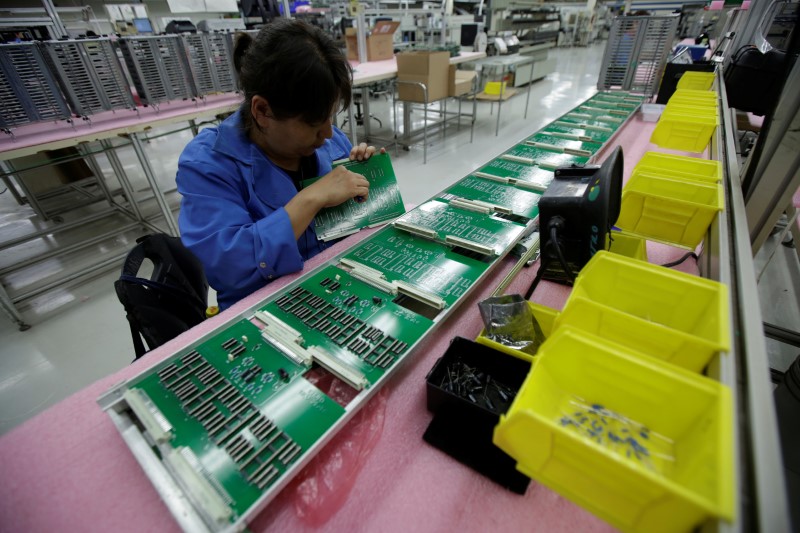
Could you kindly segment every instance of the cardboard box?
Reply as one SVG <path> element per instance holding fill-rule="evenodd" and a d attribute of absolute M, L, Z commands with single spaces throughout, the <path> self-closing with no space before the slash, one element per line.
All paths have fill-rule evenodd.
<path fill-rule="evenodd" d="M 74 160 L 56 163 L 15 173 L 24 183 L 30 193 L 34 195 L 44 194 L 63 185 L 69 184 L 94 176 L 93 172 L 83 158 Z M 67 157 L 78 155 L 77 149 L 72 147 L 42 152 L 28 156 L 18 157 L 14 161 L 16 168 L 28 168 L 61 160 Z"/>
<path fill-rule="evenodd" d="M 462 70 L 458 70 L 456 65 L 450 65 L 449 73 L 448 92 L 448 96 L 454 97 L 469 93 L 472 89 L 473 81 L 477 76 L 477 71 Z"/>
<path fill-rule="evenodd" d="M 450 52 L 411 51 L 402 53 L 397 55 L 398 81 L 415 82 L 426 84 L 428 95 L 428 102 L 439 100 L 448 96 L 449 65 Z M 424 93 L 421 87 L 402 83 L 398 83 L 398 96 L 399 100 L 425 103 Z"/>
<path fill-rule="evenodd" d="M 376 61 L 390 59 L 394 56 L 393 35 L 400 23 L 392 21 L 379 21 L 368 33 L 366 40 L 367 54 L 367 61 Z M 359 61 L 358 53 L 357 32 L 356 28 L 347 28 L 345 31 L 345 36 L 347 55 L 347 60 Z"/>

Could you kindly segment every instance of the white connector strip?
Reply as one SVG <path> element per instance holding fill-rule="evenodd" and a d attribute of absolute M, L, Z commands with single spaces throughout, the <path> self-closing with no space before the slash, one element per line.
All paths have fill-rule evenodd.
<path fill-rule="evenodd" d="M 456 198 L 457 199 L 450 200 L 449 204 L 452 206 L 463 209 L 484 214 L 490 214 L 493 210 L 492 206 L 482 205 L 477 202 L 468 199 Z"/>
<path fill-rule="evenodd" d="M 566 147 L 562 147 L 550 144 L 531 141 L 525 141 L 526 144 L 534 147 L 552 151 L 556 151 L 560 153 L 564 153 L 572 155 L 588 157 L 592 155 L 591 151 Z"/>
<path fill-rule="evenodd" d="M 572 118 L 579 119 L 593 119 L 593 117 L 591 114 L 579 113 L 567 113 L 565 116 Z"/>
<path fill-rule="evenodd" d="M 526 145 L 550 151 L 561 153 L 565 153 L 565 148 L 555 145 L 551 144 L 532 141 L 525 141 Z"/>
<path fill-rule="evenodd" d="M 571 148 L 567 147 L 568 148 L 564 148 L 564 153 L 577 156 L 586 157 L 591 157 L 592 152 L 588 150 Z"/>
<path fill-rule="evenodd" d="M 393 226 L 401 230 L 424 237 L 430 239 L 438 239 L 438 233 L 434 230 L 400 220 L 393 222 Z"/>
<path fill-rule="evenodd" d="M 303 347 L 304 340 L 300 333 L 295 330 L 273 315 L 263 310 L 259 310 L 254 313 L 255 317 L 264 324 L 264 328 L 261 332 L 262 337 L 285 355 L 298 364 L 306 366 L 310 366 L 312 358 L 308 350 Z"/>
<path fill-rule="evenodd" d="M 351 274 L 353 271 L 357 271 L 366 275 L 370 275 L 377 278 L 386 280 L 384 274 L 376 269 L 365 265 L 361 263 L 348 258 L 341 258 L 339 261 L 340 264 L 349 269 Z"/>
<path fill-rule="evenodd" d="M 133 388 L 135 389 L 127 389 L 123 394 L 123 398 L 136 416 L 155 443 L 162 444 L 170 440 L 173 435 L 173 428 L 161 411 L 152 402 L 144 390 Z"/>
<path fill-rule="evenodd" d="M 508 215 L 513 215 L 513 210 L 509 208 L 495 204 L 490 203 L 479 200 L 469 200 L 474 204 L 486 207 L 490 209 L 495 212 Z"/>
<path fill-rule="evenodd" d="M 314 346 L 309 349 L 314 361 L 339 378 L 347 383 L 352 387 L 358 390 L 363 390 L 368 383 L 364 374 L 350 365 L 332 355 L 320 347 Z"/>
<path fill-rule="evenodd" d="M 545 132 L 546 134 L 551 136 L 554 137 L 566 139 L 571 140 L 582 140 L 580 135 L 557 132 Z"/>
<path fill-rule="evenodd" d="M 542 192 L 546 190 L 547 186 L 542 184 L 520 180 L 516 180 L 515 185 L 520 188 L 526 189 L 538 192 Z"/>
<path fill-rule="evenodd" d="M 479 171 L 471 173 L 477 177 L 487 179 L 498 182 L 509 184 L 509 178 L 499 176 L 492 174 Z"/>
<path fill-rule="evenodd" d="M 608 109 L 604 108 L 599 108 L 587 105 L 582 105 L 577 108 L 581 111 L 587 110 L 590 111 L 594 111 L 602 113 L 604 113 L 608 112 Z"/>
<path fill-rule="evenodd" d="M 572 128 L 580 128 L 588 130 L 604 132 L 611 133 L 614 131 L 613 128 L 610 128 L 602 126 L 591 125 L 583 123 L 578 124 L 562 121 L 555 121 L 553 124 L 555 125 Z"/>
<path fill-rule="evenodd" d="M 351 226 L 342 230 L 335 232 L 337 233 L 332 233 L 326 234 L 324 239 L 325 241 L 332 240 L 344 237 L 356 233 L 361 229 L 357 226 Z"/>
<path fill-rule="evenodd" d="M 497 255 L 497 254 L 494 248 L 452 235 L 447 235 L 444 241 L 448 244 L 458 246 L 486 255 Z"/>
<path fill-rule="evenodd" d="M 554 137 L 585 142 L 589 142 L 593 143 L 602 144 L 602 142 L 594 139 L 590 137 L 582 135 L 571 134 L 559 132 L 545 132 L 546 134 Z"/>
<path fill-rule="evenodd" d="M 504 154 L 500 156 L 500 159 L 516 162 L 529 165 L 534 165 L 536 161 L 532 158 L 517 156 L 510 154 Z"/>
<path fill-rule="evenodd" d="M 220 494 L 198 470 L 202 467 L 189 447 L 181 447 L 171 450 L 165 457 L 165 461 L 169 466 L 172 473 L 177 479 L 179 484 L 186 492 L 196 508 L 209 519 L 214 525 L 219 526 L 226 524 L 232 515 L 232 510 Z"/>
<path fill-rule="evenodd" d="M 418 300 L 436 309 L 442 309 L 446 306 L 444 300 L 437 296 L 420 290 L 403 281 L 394 281 L 398 289 L 398 292 L 405 295 Z"/>
<path fill-rule="evenodd" d="M 618 124 L 623 123 L 624 119 L 620 119 L 609 115 L 599 115 L 595 117 L 593 118 L 598 121 L 609 122 Z"/>
<path fill-rule="evenodd" d="M 543 161 L 538 163 L 539 167 L 544 169 L 554 171 L 561 166 L 565 164 L 557 161 Z"/>
<path fill-rule="evenodd" d="M 342 258 L 339 263 L 348 268 L 351 276 L 382 291 L 394 295 L 398 294 L 395 286 L 387 280 L 382 272 L 347 258 Z"/>

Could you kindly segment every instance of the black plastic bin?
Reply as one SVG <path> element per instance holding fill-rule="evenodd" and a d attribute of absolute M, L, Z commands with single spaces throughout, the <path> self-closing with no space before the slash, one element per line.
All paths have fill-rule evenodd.
<path fill-rule="evenodd" d="M 492 444 L 492 435 L 502 413 L 506 412 L 531 368 L 530 363 L 461 337 L 455 337 L 444 355 L 439 358 L 427 376 L 427 408 L 435 414 L 423 437 L 427 442 L 504 487 L 518 494 L 526 492 L 530 479 L 515 469 L 516 461 Z"/>

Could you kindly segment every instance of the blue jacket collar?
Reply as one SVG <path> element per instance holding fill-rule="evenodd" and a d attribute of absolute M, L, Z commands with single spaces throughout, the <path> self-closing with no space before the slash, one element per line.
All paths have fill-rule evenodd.
<path fill-rule="evenodd" d="M 251 150 L 254 145 L 249 139 L 242 120 L 241 110 L 237 110 L 236 112 L 222 122 L 218 128 L 218 134 L 214 143 L 213 150 L 220 153 L 227 155 L 243 163 L 248 164 L 252 164 L 252 154 Z"/>

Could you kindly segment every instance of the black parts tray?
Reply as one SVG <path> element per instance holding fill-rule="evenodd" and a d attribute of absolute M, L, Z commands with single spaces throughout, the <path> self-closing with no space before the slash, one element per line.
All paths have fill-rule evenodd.
<path fill-rule="evenodd" d="M 530 363 L 461 337 L 455 337 L 445 353 L 439 358 L 426 377 L 427 385 L 427 408 L 435 414 L 423 437 L 425 441 L 514 493 L 523 494 L 527 489 L 530 479 L 515 469 L 516 461 L 494 445 L 492 441 L 493 432 L 501 414 L 507 410 L 531 368 Z"/>

